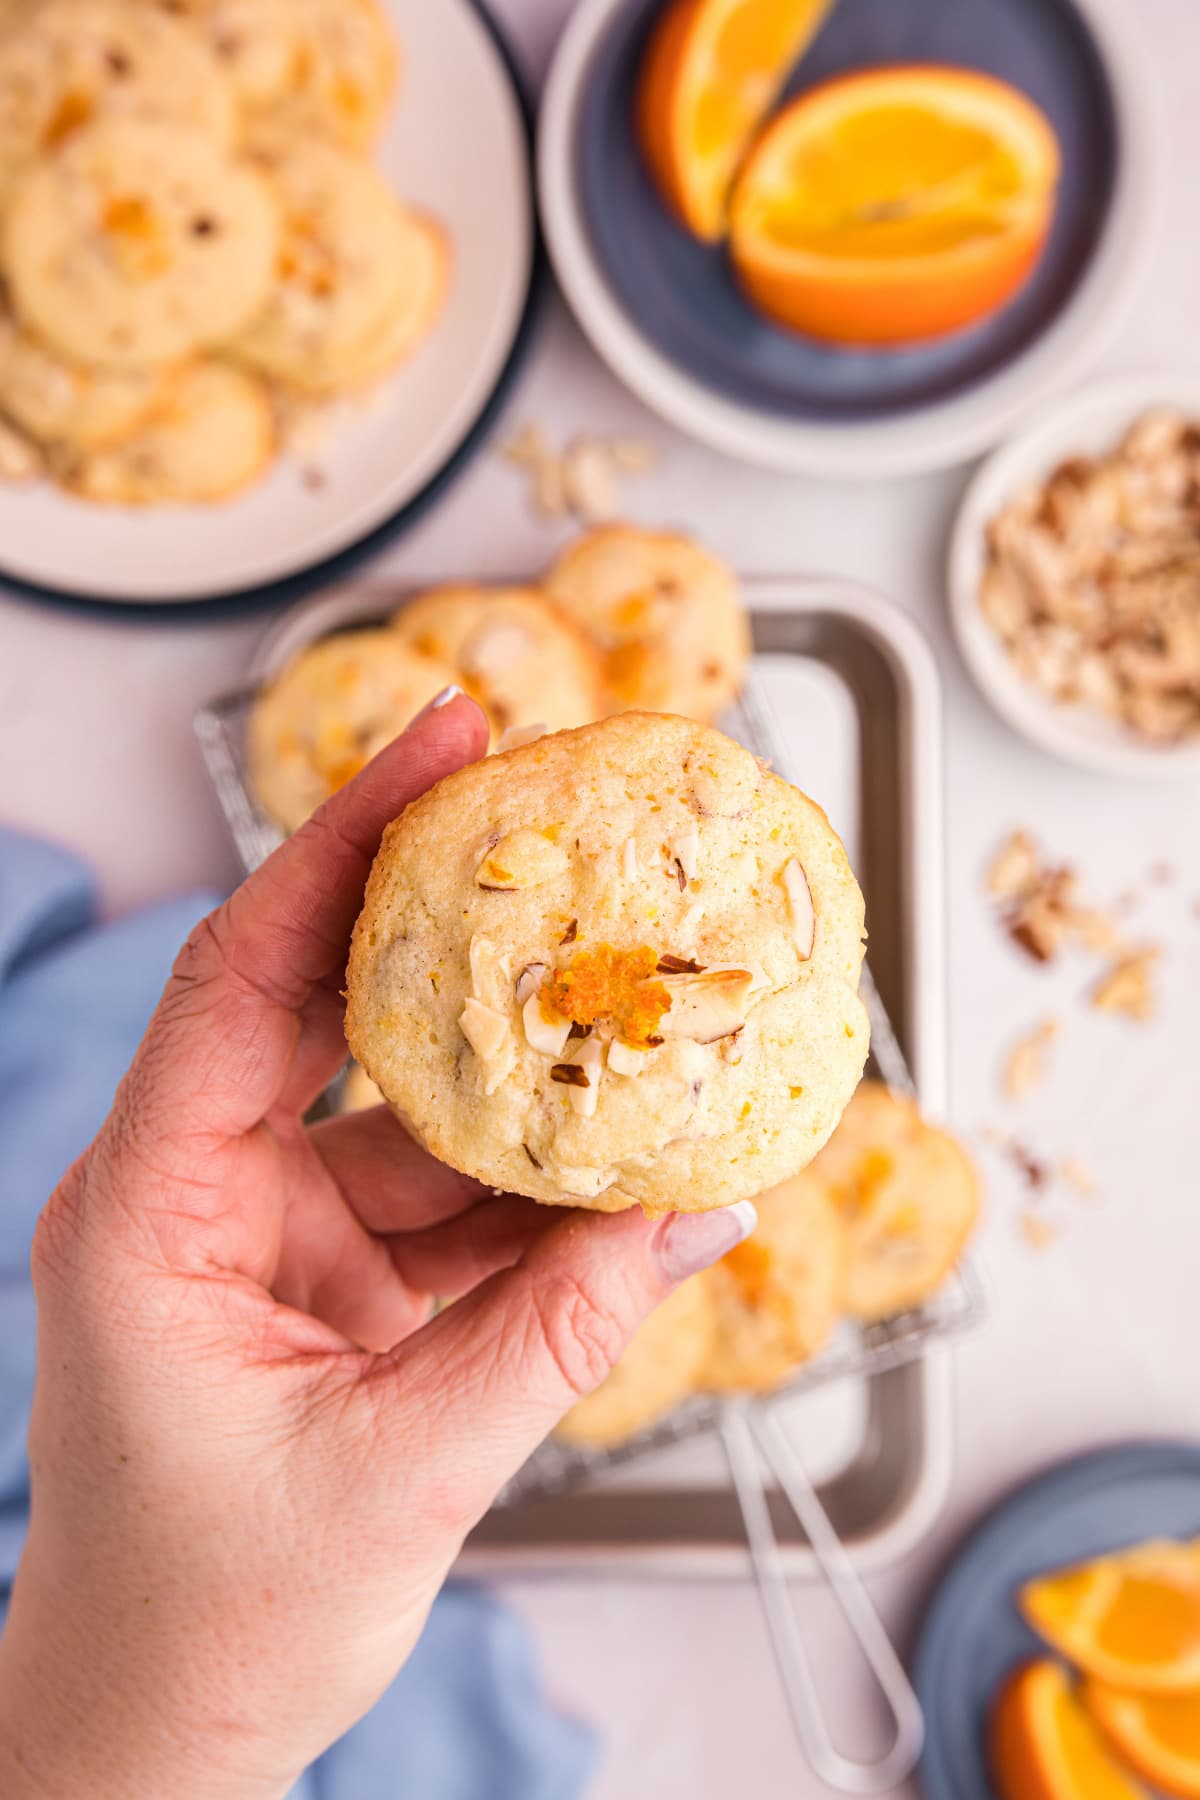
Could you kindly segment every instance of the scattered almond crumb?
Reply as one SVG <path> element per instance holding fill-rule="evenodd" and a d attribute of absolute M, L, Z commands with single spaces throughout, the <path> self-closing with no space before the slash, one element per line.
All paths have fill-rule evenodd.
<path fill-rule="evenodd" d="M 1023 1236 L 1032 1248 L 1039 1250 L 1047 1248 L 1060 1234 L 1058 1228 L 1040 1214 L 1026 1208 L 1020 1215 L 1020 1226 Z"/>
<path fill-rule="evenodd" d="M 1038 1192 L 1046 1186 L 1049 1172 L 1045 1164 L 1034 1157 L 1024 1145 L 1015 1140 L 1010 1140 L 1006 1146 L 1008 1155 L 1032 1192 Z"/>
<path fill-rule="evenodd" d="M 584 523 L 600 523 L 615 517 L 620 509 L 620 479 L 646 474 L 656 463 L 652 447 L 629 439 L 608 439 L 582 434 L 571 439 L 561 451 L 553 449 L 539 426 L 529 421 L 499 447 L 501 458 L 526 472 L 531 504 L 537 514 L 550 521 L 572 516 Z"/>
<path fill-rule="evenodd" d="M 1005 1094 L 1012 1100 L 1020 1100 L 1044 1079 L 1046 1071 L 1046 1054 L 1049 1044 L 1059 1032 L 1061 1024 L 1055 1019 L 1049 1019 L 1042 1022 L 1012 1047 L 1005 1062 L 1002 1083 Z"/>
<path fill-rule="evenodd" d="M 1158 861 L 1149 869 L 1148 878 L 1153 885 L 1170 885 L 1175 879 L 1175 871 L 1171 864 L 1165 861 Z"/>
<path fill-rule="evenodd" d="M 1080 902 L 1076 894 L 1077 876 L 1069 866 L 1050 864 L 1029 832 L 1019 829 L 1006 840 L 991 862 L 986 879 L 987 889 L 1000 905 L 999 917 L 1014 944 L 1038 962 L 1051 962 L 1070 943 L 1095 953 L 1116 952 L 1121 939 L 1113 912 Z"/>
<path fill-rule="evenodd" d="M 1096 1192 L 1096 1181 L 1091 1171 L 1075 1157 L 1066 1157 L 1058 1165 L 1058 1174 L 1063 1181 L 1081 1195 L 1090 1196 Z"/>
<path fill-rule="evenodd" d="M 994 856 L 987 873 L 986 882 L 988 892 L 1000 899 L 1014 899 L 1025 893 L 1034 885 L 1039 873 L 1039 858 L 1034 840 L 1027 831 L 1020 829 L 1013 832 Z"/>
<path fill-rule="evenodd" d="M 1124 1014 L 1142 1022 L 1152 1017 L 1155 1011 L 1155 998 L 1151 978 L 1151 970 L 1161 953 L 1156 947 L 1150 946 L 1126 952 L 1117 959 L 1092 992 L 1092 1005 L 1099 1010 Z"/>

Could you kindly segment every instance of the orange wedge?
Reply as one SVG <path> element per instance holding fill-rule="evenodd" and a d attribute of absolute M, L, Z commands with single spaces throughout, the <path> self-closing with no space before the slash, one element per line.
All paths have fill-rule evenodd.
<path fill-rule="evenodd" d="M 965 326 L 999 307 L 1019 289 L 1040 254 L 1053 214 L 1060 162 L 1055 134 L 1041 111 L 1010 85 L 970 71 L 935 67 L 901 67 L 863 72 L 826 84 L 803 95 L 780 113 L 753 149 L 737 181 L 730 203 L 731 250 L 736 274 L 750 298 L 773 320 L 809 336 L 845 344 L 887 346 L 927 339 Z"/>
<path fill-rule="evenodd" d="M 1088 1680 L 1082 1688 L 1083 1703 L 1128 1764 L 1142 1777 L 1167 1794 L 1189 1800 L 1200 1800 L 1200 1693 L 1156 1696 L 1131 1694 Z"/>
<path fill-rule="evenodd" d="M 1148 1800 L 1141 1786 L 1121 1769 L 1100 1731 L 1073 1692 L 1068 1675 L 1059 1664 L 1048 1660 L 1033 1662 L 1018 1670 L 1003 1686 L 994 1704 L 989 1725 L 989 1761 L 1000 1800 Z"/>
<path fill-rule="evenodd" d="M 644 156 L 666 203 L 688 229 L 701 238 L 714 242 L 724 234 L 727 196 L 733 176 L 751 137 L 775 101 L 781 85 L 829 10 L 832 0 L 671 0 L 658 19 L 642 63 L 635 103 L 637 129 Z"/>
<path fill-rule="evenodd" d="M 1092 1677 L 1114 1687 L 1145 1693 L 1177 1693 L 1200 1685 L 1200 1541 L 1186 1543 L 1156 1541 L 1027 1584 L 1019 1596 L 1019 1607 L 1030 1625 L 1054 1648 Z"/>

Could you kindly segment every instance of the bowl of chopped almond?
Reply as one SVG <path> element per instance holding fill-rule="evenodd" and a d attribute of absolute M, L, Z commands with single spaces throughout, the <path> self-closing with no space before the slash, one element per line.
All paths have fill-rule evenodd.
<path fill-rule="evenodd" d="M 947 575 L 951 617 L 961 654 L 980 688 L 1011 727 L 1056 756 L 1115 775 L 1200 777 L 1200 379 L 1162 375 L 1130 378 L 1083 390 L 985 462 L 964 496 L 951 538 Z"/>

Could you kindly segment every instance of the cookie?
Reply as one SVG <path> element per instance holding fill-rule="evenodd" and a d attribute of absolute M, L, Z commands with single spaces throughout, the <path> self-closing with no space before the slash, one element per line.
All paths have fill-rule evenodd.
<path fill-rule="evenodd" d="M 265 179 L 254 169 L 232 165 L 207 138 L 189 126 L 114 118 L 75 134 L 57 156 L 36 166 L 17 182 L 4 225 L 3 243 L 14 308 L 21 321 L 60 353 L 77 361 L 115 368 L 139 368 L 178 358 L 231 335 L 263 307 L 274 280 L 278 231 L 278 211 Z"/>
<path fill-rule="evenodd" d="M 533 589 L 448 586 L 414 597 L 393 617 L 393 628 L 417 649 L 455 666 L 463 685 L 485 705 L 499 731 L 540 723 L 552 731 L 585 724 L 604 715 L 599 655 L 590 640 Z"/>
<path fill-rule="evenodd" d="M 659 1420 L 693 1391 L 712 1342 L 714 1319 L 708 1288 L 701 1278 L 693 1278 L 676 1287 L 640 1328 L 611 1373 L 594 1392 L 577 1402 L 558 1425 L 556 1436 L 574 1444 L 602 1448 L 620 1443 Z"/>
<path fill-rule="evenodd" d="M 281 122 L 309 136 L 316 135 L 361 152 L 371 146 L 379 135 L 399 80 L 399 48 L 393 28 L 378 0 L 289 0 L 298 41 L 291 84 L 274 111 Z"/>
<path fill-rule="evenodd" d="M 347 1032 L 352 1051 L 406 1122 L 439 1158 L 489 1184 L 548 1202 L 617 1211 L 638 1203 L 650 1214 L 725 1206 L 796 1173 L 827 1139 L 862 1071 L 869 1029 L 856 987 L 862 958 L 863 902 L 841 845 L 819 808 L 722 734 L 684 719 L 632 713 L 526 744 L 448 776 L 387 829 L 371 875 L 349 962 Z"/>
<path fill-rule="evenodd" d="M 873 1082 L 864 1082 L 847 1107 L 839 1128 L 812 1168 L 839 1210 L 848 1239 L 846 1302 L 849 1313 L 866 1322 L 918 1307 L 943 1281 L 957 1261 L 977 1221 L 980 1207 L 978 1180 L 972 1162 L 958 1140 L 923 1119 L 915 1102 Z"/>
<path fill-rule="evenodd" d="M 88 499 L 114 504 L 195 503 L 221 501 L 251 484 L 265 471 L 275 447 L 274 416 L 263 385 L 240 371 L 216 362 L 201 362 L 187 368 L 169 385 L 164 399 L 141 426 L 114 446 L 82 455 L 64 466 L 61 477 L 69 488 Z"/>
<path fill-rule="evenodd" d="M 28 9 L 0 43 L 0 192 L 34 160 L 57 151 L 76 131 L 103 118 L 150 119 L 192 126 L 218 147 L 228 149 L 235 137 L 236 111 L 233 89 L 207 47 L 188 29 L 153 6 L 133 0 L 48 0 Z"/>
<path fill-rule="evenodd" d="M 273 292 L 260 314 L 236 337 L 234 353 L 267 375 L 310 393 L 334 390 L 353 376 L 355 356 L 389 321 L 394 310 L 404 310 L 410 261 L 426 252 L 423 226 L 413 247 L 407 214 L 376 169 L 340 148 L 276 130 L 257 132 L 251 146 L 254 160 L 271 184 L 284 218 Z M 428 295 L 421 295 L 422 317 Z"/>
<path fill-rule="evenodd" d="M 455 680 L 454 670 L 413 650 L 387 629 L 339 632 L 301 651 L 261 694 L 250 716 L 248 739 L 251 784 L 261 806 L 287 832 L 297 829 L 318 807 L 400 732 L 426 703 Z"/>
<path fill-rule="evenodd" d="M 755 1232 L 702 1277 L 711 1287 L 716 1324 L 712 1345 L 700 1375 L 700 1385 L 715 1390 L 763 1390 L 775 1387 L 826 1344 L 840 1318 L 847 1259 L 847 1239 L 838 1210 L 811 1168 L 754 1198 L 760 1221 Z"/>
<path fill-rule="evenodd" d="M 287 92 L 296 78 L 300 35 L 291 0 L 158 0 L 158 5 L 195 27 L 227 77 L 242 107 L 252 111 L 268 107 Z"/>
<path fill-rule="evenodd" d="M 167 367 L 132 371 L 105 370 L 67 361 L 0 315 L 0 411 L 42 443 L 84 451 L 107 447 L 131 434 L 163 399 L 176 371 Z"/>
<path fill-rule="evenodd" d="M 612 709 L 639 708 L 678 713 L 711 723 L 737 692 L 750 649 L 749 630 L 735 578 L 724 563 L 685 537 L 620 524 L 590 529 L 566 550 L 545 577 L 545 590 L 595 638 L 605 652 L 607 681 Z"/>
<path fill-rule="evenodd" d="M 335 389 L 342 391 L 368 386 L 389 375 L 415 351 L 431 331 L 444 306 L 451 279 L 452 258 L 445 232 L 432 218 L 405 207 L 401 213 L 404 273 L 399 290 L 383 319 L 340 358 Z"/>

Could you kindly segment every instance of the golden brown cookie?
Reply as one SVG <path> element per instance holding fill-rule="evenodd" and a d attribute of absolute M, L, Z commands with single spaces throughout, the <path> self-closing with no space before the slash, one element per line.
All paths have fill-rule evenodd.
<path fill-rule="evenodd" d="M 412 597 L 394 616 L 392 625 L 412 647 L 456 667 L 465 687 L 485 705 L 500 731 L 540 724 L 552 731 L 582 725 L 601 717 L 605 711 L 599 654 L 592 642 L 534 588 L 446 586 Z"/>
<path fill-rule="evenodd" d="M 613 709 L 638 708 L 678 713 L 711 723 L 738 691 L 750 649 L 749 628 L 734 575 L 718 558 L 684 536 L 626 525 L 608 525 L 589 530 L 565 551 L 545 577 L 546 591 L 597 640 L 605 654 L 610 705 Z"/>
<path fill-rule="evenodd" d="M 446 778 L 389 826 L 371 875 L 349 962 L 347 1032 L 352 1051 L 418 1137 L 441 1159 L 489 1184 L 551 1203 L 606 1209 L 705 1210 L 751 1196 L 803 1167 L 830 1134 L 860 1074 L 869 1035 L 857 985 L 862 956 L 863 902 L 840 843 L 820 809 L 722 734 L 682 718 L 627 713 L 494 756 Z"/>

